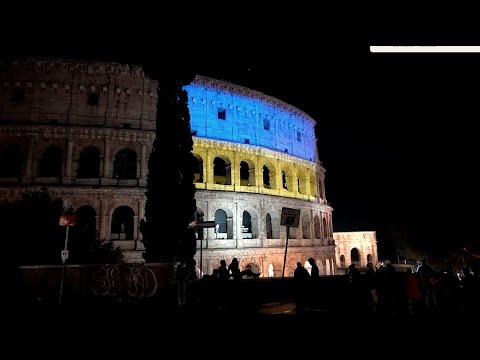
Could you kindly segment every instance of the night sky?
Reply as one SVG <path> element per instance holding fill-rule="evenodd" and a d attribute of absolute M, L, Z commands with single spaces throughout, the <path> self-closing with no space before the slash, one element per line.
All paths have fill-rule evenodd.
<path fill-rule="evenodd" d="M 381 258 L 391 256 L 398 238 L 431 250 L 459 246 L 467 240 L 478 240 L 477 220 L 479 195 L 477 175 L 478 133 L 476 124 L 480 108 L 480 54 L 370 54 L 367 42 L 355 43 L 349 39 L 328 40 L 329 31 L 314 24 L 306 26 L 299 19 L 293 27 L 273 27 L 258 23 L 233 34 L 230 28 L 205 27 L 194 29 L 186 35 L 156 36 L 162 29 L 151 28 L 118 36 L 112 40 L 105 36 L 89 37 L 88 32 L 78 34 L 68 42 L 53 37 L 45 41 L 44 33 L 31 36 L 20 45 L 13 38 L 4 45 L 5 55 L 53 56 L 141 64 L 151 76 L 180 69 L 188 69 L 198 74 L 237 83 L 278 98 L 301 109 L 316 120 L 319 155 L 326 170 L 326 197 L 334 209 L 334 231 L 376 230 Z"/>

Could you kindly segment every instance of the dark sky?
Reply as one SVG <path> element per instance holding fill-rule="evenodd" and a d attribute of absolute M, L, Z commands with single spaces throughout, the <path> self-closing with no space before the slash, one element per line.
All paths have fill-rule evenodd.
<path fill-rule="evenodd" d="M 177 69 L 189 69 L 199 74 L 237 83 L 276 97 L 297 107 L 316 119 L 319 154 L 325 168 L 327 197 L 334 209 L 334 231 L 377 230 L 380 251 L 386 254 L 392 249 L 392 236 L 403 236 L 412 243 L 440 247 L 478 238 L 477 221 L 479 193 L 477 175 L 478 133 L 476 124 L 480 107 L 480 54 L 369 54 L 368 42 L 338 36 L 330 38 L 331 30 L 314 22 L 296 21 L 293 25 L 278 19 L 279 23 L 290 26 L 274 26 L 258 22 L 234 32 L 231 27 L 212 27 L 205 23 L 185 34 L 173 29 L 137 28 L 124 32 L 118 26 L 113 39 L 111 30 L 79 31 L 67 41 L 57 36 L 45 37 L 46 31 L 30 33 L 28 37 L 6 39 L 3 46 L 4 55 L 33 55 L 67 57 L 142 64 L 147 72 L 159 74 Z"/>

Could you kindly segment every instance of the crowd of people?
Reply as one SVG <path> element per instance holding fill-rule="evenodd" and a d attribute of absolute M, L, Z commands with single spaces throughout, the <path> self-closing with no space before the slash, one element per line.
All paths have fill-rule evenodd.
<path fill-rule="evenodd" d="M 465 267 L 460 277 L 450 269 L 439 272 L 432 269 L 426 259 L 422 259 L 421 265 L 414 271 L 409 267 L 406 272 L 396 270 L 392 264 L 388 263 L 375 266 L 371 263 L 359 270 L 354 263 L 350 264 L 343 276 L 344 281 L 337 283 L 341 285 L 337 290 L 342 294 L 336 299 L 341 299 L 340 305 L 351 311 L 367 311 L 385 314 L 412 314 L 431 312 L 451 313 L 461 311 L 467 314 L 471 313 L 480 314 L 480 274 L 476 268 Z M 319 305 L 325 297 L 323 283 L 320 279 L 320 271 L 313 258 L 308 258 L 309 270 L 301 262 L 297 262 L 293 278 L 294 298 L 297 312 L 302 312 Z M 256 279 L 260 276 L 260 272 L 256 272 L 249 268 L 240 271 L 239 259 L 233 258 L 229 265 L 223 258 L 213 273 L 204 277 L 216 289 L 223 281 L 250 278 Z M 186 270 L 188 266 L 184 263 L 180 263 L 177 268 L 178 300 L 180 306 L 185 305 L 186 297 L 186 286 L 192 275 Z M 223 290 L 227 289 L 222 285 Z"/>

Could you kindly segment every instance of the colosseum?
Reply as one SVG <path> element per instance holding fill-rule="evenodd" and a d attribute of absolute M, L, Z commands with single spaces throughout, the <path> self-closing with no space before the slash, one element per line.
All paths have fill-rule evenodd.
<path fill-rule="evenodd" d="M 128 262 L 141 262 L 144 249 L 138 223 L 144 216 L 145 195 L 148 159 L 155 135 L 157 92 L 158 82 L 145 74 L 140 66 L 64 59 L 29 58 L 0 61 L 0 186 L 0 199 L 15 200 L 24 190 L 44 187 L 63 199 L 65 206 L 75 208 L 81 216 L 87 217 L 95 224 L 100 239 L 111 239 L 124 250 Z M 282 208 L 300 210 L 299 227 L 290 227 L 284 275 L 291 276 L 298 260 L 308 266 L 307 259 L 313 256 L 323 275 L 336 274 L 336 263 L 345 259 L 345 254 L 337 254 L 332 225 L 332 209 L 325 197 L 325 172 L 316 149 L 315 120 L 302 111 L 280 100 L 247 88 L 211 78 L 197 76 L 187 87 L 194 145 L 193 152 L 197 162 L 195 177 L 197 211 L 196 216 L 198 221 L 214 221 L 215 227 L 197 230 L 197 264 L 203 273 L 212 273 L 222 258 L 229 262 L 234 257 L 238 258 L 242 268 L 249 268 L 265 277 L 282 276 L 287 236 L 286 226 L 281 225 Z M 347 258 L 360 264 L 377 259 L 375 236 L 363 236 L 364 245 L 355 245 L 358 253 Z"/>

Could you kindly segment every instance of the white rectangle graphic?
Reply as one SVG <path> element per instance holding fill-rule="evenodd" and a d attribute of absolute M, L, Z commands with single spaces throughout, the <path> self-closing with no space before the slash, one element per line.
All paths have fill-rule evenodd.
<path fill-rule="evenodd" d="M 480 53 L 480 46 L 370 46 L 370 52 L 375 53 Z"/>

